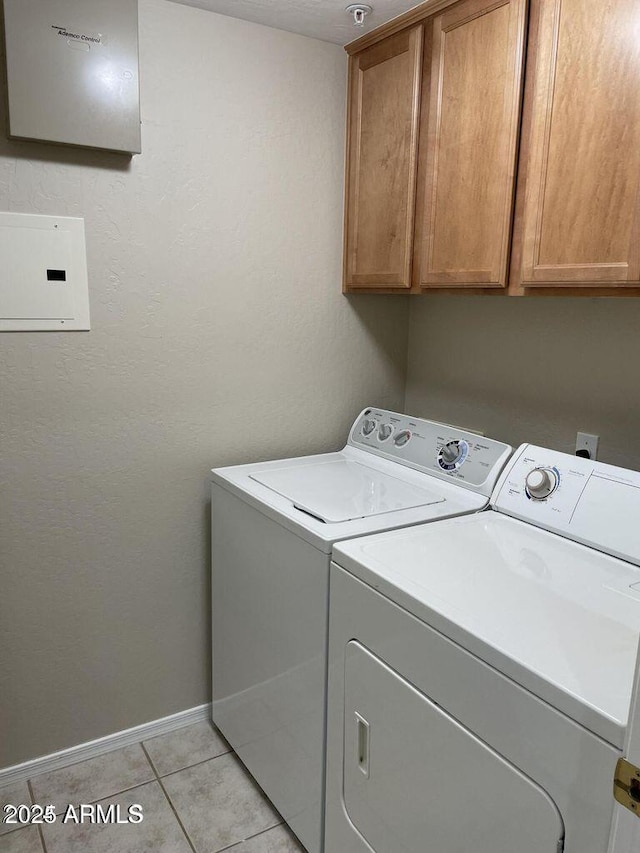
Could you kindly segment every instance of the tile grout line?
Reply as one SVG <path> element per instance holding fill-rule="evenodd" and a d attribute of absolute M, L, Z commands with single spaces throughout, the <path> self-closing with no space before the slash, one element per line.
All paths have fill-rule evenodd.
<path fill-rule="evenodd" d="M 4 826 L 10 826 L 10 828 L 5 830 L 4 832 L 0 833 L 0 842 L 7 836 L 8 836 L 27 827 L 32 824 L 23 824 L 25 825 L 20 824 L 15 826 L 6 824 L 1 824 Z"/>
<path fill-rule="evenodd" d="M 83 803 L 90 805 L 95 805 L 101 802 L 131 791 L 133 791 L 148 784 L 155 782 L 156 778 L 151 778 L 141 782 L 137 783 L 128 787 L 100 797 L 94 800 L 84 800 Z M 71 803 L 71 805 L 80 805 L 80 803 Z"/>
<path fill-rule="evenodd" d="M 187 765 L 183 768 L 164 774 L 164 777 L 159 774 L 143 742 L 136 744 L 130 744 L 131 747 L 139 744 L 149 764 L 153 775 L 148 779 L 104 795 L 92 800 L 84 800 L 88 804 L 93 805 L 103 801 L 137 789 L 138 788 L 156 781 L 160 781 L 162 778 L 179 773 L 192 767 L 198 766 L 223 755 L 234 754 L 231 746 L 224 752 L 206 759 Z M 39 776 L 57 772 L 58 771 L 47 771 L 47 773 L 37 774 L 33 777 L 25 780 L 31 800 L 31 806 L 35 803 L 35 796 L 32 784 L 33 780 L 37 780 Z M 8 835 L 21 829 L 27 827 L 17 826 L 3 834 Z M 92 759 L 83 759 L 67 766 L 71 768 Z"/>
<path fill-rule="evenodd" d="M 180 768 L 161 775 L 156 771 L 158 777 L 163 779 L 176 774 L 211 761 L 212 761 L 225 755 L 236 755 L 233 749 L 229 748 L 227 751 L 198 761 Z"/>
<path fill-rule="evenodd" d="M 225 755 L 231 755 L 236 757 L 233 749 L 229 747 L 226 751 L 170 772 L 161 776 L 142 740 L 139 745 L 149 765 L 154 777 L 104 797 L 91 801 L 92 804 L 135 790 L 152 782 L 157 781 L 193 853 L 198 853 L 178 813 L 171 800 L 163 783 L 163 779 L 214 760 Z M 280 826 L 287 826 L 286 821 L 276 812 L 279 818 L 279 822 L 232 844 L 220 849 L 217 853 L 225 853 L 239 848 L 245 843 L 269 832 Z M 43 852 L 48 853 L 47 847 L 41 825 L 36 825 Z M 31 779 L 27 779 L 26 783 L 32 804 L 35 802 L 35 798 Z M 258 787 L 263 795 L 270 802 L 262 790 Z M 20 827 L 13 831 L 19 831 Z"/>
<path fill-rule="evenodd" d="M 258 832 L 248 836 L 241 840 L 221 849 L 214 853 L 224 853 L 239 847 L 247 842 L 264 834 L 280 826 L 285 826 L 290 833 L 293 833 L 286 821 L 274 805 L 264 790 L 258 783 L 244 764 L 232 747 L 228 753 L 223 754 L 230 754 L 240 763 L 246 774 L 250 777 L 257 788 L 279 819 L 277 823 Z"/>
<path fill-rule="evenodd" d="M 156 777 L 156 779 L 170 808 L 174 815 L 193 853 L 198 853 L 188 834 L 184 825 L 163 784 L 162 779 L 159 775 L 155 766 L 143 742 L 139 742 L 141 747 Z"/>
<path fill-rule="evenodd" d="M 38 833 L 43 853 L 47 853 L 47 849 L 45 841 L 43 832 L 42 825 L 37 825 Z M 31 780 L 27 778 L 27 786 L 32 803 L 33 805 L 35 802 L 35 798 L 32 786 Z"/>
<path fill-rule="evenodd" d="M 87 801 L 88 804 L 94 805 L 102 801 L 134 790 L 156 781 L 153 777 L 145 781 L 97 799 Z M 42 830 L 42 825 L 28 823 L 23 825 L 18 825 L 0 834 L 0 841 L 6 836 L 24 829 L 34 826 L 38 828 L 45 853 L 47 853 L 47 849 Z M 36 805 L 36 798 L 34 793 L 31 778 L 24 781 L 29 793 L 31 806 Z"/>
<path fill-rule="evenodd" d="M 289 829 L 288 826 L 280 814 L 278 812 L 278 816 L 282 819 L 277 823 L 259 832 L 249 836 L 245 838 L 243 843 L 251 840 L 258 837 L 279 827 L 283 826 Z"/>
<path fill-rule="evenodd" d="M 44 835 L 42 826 L 38 825 L 38 827 L 37 827 L 42 849 L 44 853 L 48 853 L 46 845 L 44 838 Z"/>
<path fill-rule="evenodd" d="M 143 742 L 141 742 L 141 746 L 173 811 L 190 843 L 195 853 L 197 852 L 189 837 L 175 808 L 174 808 L 169 796 L 163 784 L 163 780 L 170 776 L 215 760 L 225 755 L 233 755 L 237 760 L 237 756 L 231 746 L 227 751 L 191 764 L 177 770 L 172 771 L 161 776 L 158 772 Z M 289 827 L 284 819 L 277 810 L 276 813 L 280 819 L 277 823 L 258 832 L 217 850 L 215 853 L 224 853 L 239 847 L 245 843 L 266 833 L 278 827 L 283 826 Z M 273 806 L 262 789 L 251 776 L 254 783 L 268 802 Z"/>
<path fill-rule="evenodd" d="M 293 834 L 284 820 L 283 818 L 279 823 L 262 830 L 259 832 L 249 836 L 217 851 L 214 853 L 226 853 L 229 851 L 239 847 L 247 842 L 259 837 L 281 826 L 284 826 Z"/>

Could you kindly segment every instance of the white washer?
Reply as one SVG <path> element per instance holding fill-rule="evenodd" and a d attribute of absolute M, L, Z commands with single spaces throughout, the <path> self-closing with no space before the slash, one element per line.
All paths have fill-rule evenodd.
<path fill-rule="evenodd" d="M 508 464 L 492 496 L 491 511 L 336 545 L 331 572 L 325 853 L 424 853 L 511 853 L 606 853 L 614 805 L 613 780 L 628 721 L 640 630 L 640 474 L 528 445 L 522 445 Z"/>
<path fill-rule="evenodd" d="M 440 424 L 373 408 L 364 410 L 355 421 L 342 452 L 219 469 L 212 473 L 212 558 L 213 720 L 308 850 L 317 853 L 322 850 L 327 631 L 330 557 L 334 541 L 478 511 L 487 505 L 491 490 L 512 450 L 508 445 Z"/>

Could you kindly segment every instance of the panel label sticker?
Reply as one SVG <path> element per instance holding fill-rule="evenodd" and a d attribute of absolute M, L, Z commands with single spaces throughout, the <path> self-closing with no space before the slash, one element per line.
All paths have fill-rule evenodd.
<path fill-rule="evenodd" d="M 89 45 L 101 45 L 105 43 L 105 38 L 102 34 L 85 32 L 78 28 L 71 28 L 54 25 L 51 25 L 51 29 L 59 36 L 64 38 L 68 41 L 73 41 Z"/>

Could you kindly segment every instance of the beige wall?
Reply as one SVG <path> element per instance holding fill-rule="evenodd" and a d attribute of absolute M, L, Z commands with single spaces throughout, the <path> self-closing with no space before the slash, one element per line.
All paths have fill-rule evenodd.
<path fill-rule="evenodd" d="M 411 300 L 406 411 L 474 428 L 515 445 L 527 441 L 574 453 L 577 430 L 600 434 L 600 460 L 640 470 L 640 299 L 545 298 L 511 299 L 466 296 L 423 296 Z"/>
<path fill-rule="evenodd" d="M 346 58 L 341 48 L 160 0 L 140 0 L 143 154 L 129 161 L 116 155 L 0 140 L 0 210 L 85 216 L 90 276 L 91 333 L 0 334 L 0 768 L 201 704 L 209 699 L 208 469 L 213 466 L 337 448 L 358 408 L 369 402 L 478 429 L 514 444 L 529 440 L 572 451 L 577 429 L 600 433 L 602 460 L 640 469 L 640 381 L 640 300 L 341 297 L 340 277 Z M 408 331 L 408 374 L 404 398 Z"/>
<path fill-rule="evenodd" d="M 92 332 L 0 335 L 0 575 L 0 768 L 203 703 L 209 699 L 207 470 L 212 466 L 337 448 L 359 408 L 367 403 L 402 409 L 408 308 L 407 300 L 341 297 L 340 280 L 346 56 L 341 48 L 160 0 L 142 0 L 140 7 L 143 155 L 129 160 L 107 154 L 0 140 L 0 210 L 86 217 Z"/>

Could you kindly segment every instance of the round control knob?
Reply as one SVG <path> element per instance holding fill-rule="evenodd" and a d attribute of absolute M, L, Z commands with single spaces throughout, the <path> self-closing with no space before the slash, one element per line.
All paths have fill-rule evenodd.
<path fill-rule="evenodd" d="M 393 426 L 388 423 L 386 424 L 381 424 L 378 431 L 378 437 L 380 441 L 384 441 L 388 439 L 391 435 L 393 431 Z"/>
<path fill-rule="evenodd" d="M 438 464 L 443 470 L 451 473 L 459 470 L 468 457 L 469 451 L 469 446 L 467 442 L 463 440 L 451 440 L 442 445 L 438 453 L 437 460 Z"/>
<path fill-rule="evenodd" d="M 367 436 L 371 434 L 374 430 L 376 426 L 376 422 L 371 419 L 365 419 L 362 426 L 362 431 L 363 435 Z"/>
<path fill-rule="evenodd" d="M 558 484 L 558 478 L 554 471 L 544 468 L 537 468 L 530 471 L 526 478 L 526 488 L 530 497 L 536 500 L 544 500 L 550 496 L 556 488 Z"/>
<path fill-rule="evenodd" d="M 443 446 L 441 452 L 441 457 L 444 463 L 451 465 L 458 461 L 463 451 L 458 441 L 451 441 Z"/>
<path fill-rule="evenodd" d="M 397 434 L 394 440 L 395 447 L 403 447 L 408 443 L 411 438 L 411 432 L 408 430 L 403 430 Z"/>

